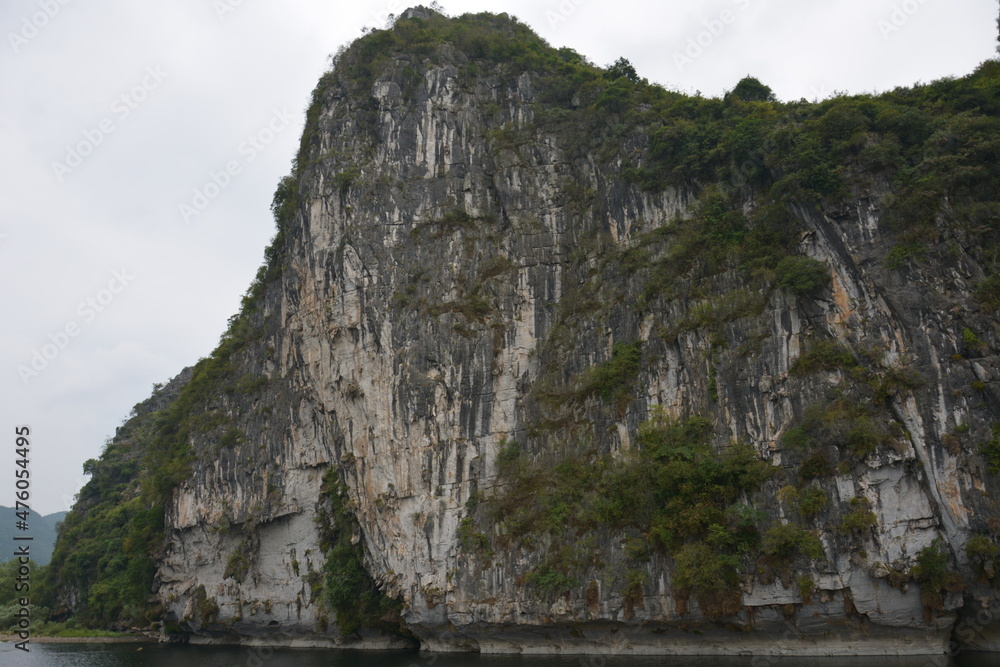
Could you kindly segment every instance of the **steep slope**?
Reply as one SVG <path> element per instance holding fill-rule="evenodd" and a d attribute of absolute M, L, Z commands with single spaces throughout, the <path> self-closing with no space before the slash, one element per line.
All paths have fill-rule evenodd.
<path fill-rule="evenodd" d="M 781 104 L 757 81 L 747 78 L 723 100 L 684 96 L 647 84 L 624 60 L 603 71 L 566 49 L 556 51 L 506 15 L 447 18 L 419 8 L 346 49 L 315 90 L 296 167 L 274 196 L 279 232 L 231 330 L 158 423 L 147 502 L 165 507 L 166 548 L 156 554 L 156 595 L 167 630 L 199 640 L 400 646 L 414 636 L 432 649 L 502 651 L 940 653 L 953 633 L 969 646 L 990 646 L 995 629 L 973 619 L 994 600 L 1000 457 L 997 350 L 1000 65 L 989 61 L 970 77 L 869 97 Z"/>

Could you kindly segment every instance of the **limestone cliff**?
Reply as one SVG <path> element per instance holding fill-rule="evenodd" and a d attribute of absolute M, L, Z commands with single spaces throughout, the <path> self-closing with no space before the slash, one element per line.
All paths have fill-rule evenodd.
<path fill-rule="evenodd" d="M 555 51 L 507 16 L 443 17 L 418 8 L 346 49 L 315 91 L 296 167 L 274 198 L 279 230 L 263 269 L 216 355 L 196 369 L 153 460 L 186 461 L 161 482 L 166 546 L 154 549 L 156 612 L 170 630 L 194 640 L 390 646 L 416 640 L 434 650 L 698 653 L 931 653 L 944 651 L 953 633 L 967 646 L 992 647 L 1000 450 L 991 425 L 1000 420 L 996 278 L 997 182 L 996 62 L 964 80 L 873 97 L 780 105 L 748 79 L 722 101 L 688 97 L 646 84 L 624 60 L 602 71 L 568 50 Z M 366 610 L 339 608 L 330 590 L 349 580 L 373 600 Z"/>

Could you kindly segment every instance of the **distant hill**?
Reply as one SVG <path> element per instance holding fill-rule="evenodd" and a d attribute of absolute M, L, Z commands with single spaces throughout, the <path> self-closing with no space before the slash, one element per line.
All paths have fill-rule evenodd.
<path fill-rule="evenodd" d="M 0 506 L 0 542 L 3 546 L 3 556 L 0 556 L 0 561 L 6 561 L 13 552 L 8 546 L 12 544 L 14 535 L 22 536 L 29 535 L 34 538 L 31 544 L 31 551 L 32 559 L 40 565 L 46 565 L 50 562 L 56 540 L 57 526 L 65 517 L 68 512 L 59 512 L 43 516 L 33 511 L 29 511 L 29 529 L 25 531 L 18 530 L 15 525 L 18 520 L 15 514 L 15 508 Z"/>

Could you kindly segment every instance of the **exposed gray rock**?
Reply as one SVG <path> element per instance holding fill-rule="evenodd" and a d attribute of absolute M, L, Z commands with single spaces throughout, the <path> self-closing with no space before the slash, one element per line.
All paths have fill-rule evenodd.
<path fill-rule="evenodd" d="M 952 275 L 913 275 L 909 285 L 881 266 L 886 249 L 877 190 L 867 193 L 834 212 L 799 208 L 802 252 L 829 265 L 834 280 L 827 295 L 809 304 L 777 290 L 768 295 L 760 315 L 733 320 L 721 330 L 730 345 L 717 356 L 718 401 L 708 402 L 710 333 L 694 328 L 665 343 L 656 333 L 662 319 L 680 318 L 690 303 L 656 315 L 612 305 L 605 325 L 577 333 L 569 351 L 546 346 L 559 322 L 557 306 L 589 279 L 571 253 L 600 241 L 625 249 L 646 231 L 692 215 L 696 193 L 674 187 L 652 194 L 623 183 L 619 165 L 570 151 L 565 137 L 534 122 L 539 82 L 534 76 L 462 78 L 463 55 L 442 47 L 439 59 L 407 93 L 395 77 L 408 63 L 394 63 L 371 87 L 373 127 L 363 126 L 364 104 L 341 78 L 325 90 L 312 147 L 299 186 L 303 203 L 287 235 L 287 266 L 263 303 L 264 316 L 274 323 L 259 345 L 272 351 L 246 362 L 245 373 L 271 378 L 260 396 L 219 401 L 246 438 L 236 446 L 201 458 L 194 475 L 176 491 L 167 518 L 171 542 L 159 569 L 159 597 L 172 616 L 209 639 L 301 645 L 399 645 L 376 632 L 342 639 L 310 587 L 324 564 L 317 521 L 324 472 L 337 467 L 359 522 L 368 570 L 390 596 L 402 596 L 405 622 L 429 649 L 445 651 L 706 654 L 908 654 L 944 652 L 963 599 L 953 594 L 939 610 L 925 611 L 918 584 L 891 585 L 891 569 L 912 566 L 919 551 L 941 536 L 964 568 L 962 547 L 987 501 L 970 446 L 955 454 L 939 438 L 964 423 L 984 427 L 987 411 L 957 389 L 973 377 L 990 384 L 1000 378 L 995 357 L 953 361 L 962 333 L 931 297 L 963 283 Z M 924 385 L 891 398 L 891 412 L 902 427 L 897 445 L 867 457 L 863 467 L 818 481 L 840 518 L 853 497 L 867 498 L 878 520 L 870 534 L 845 537 L 832 520 L 819 528 L 827 558 L 812 571 L 817 591 L 806 601 L 794 583 L 746 581 L 741 614 L 718 622 L 675 604 L 669 559 L 652 557 L 641 603 L 627 613 L 619 581 L 625 567 L 620 538 L 597 544 L 606 565 L 585 578 L 599 582 L 597 600 L 588 600 L 583 586 L 554 601 L 539 599 L 519 576 L 538 561 L 530 552 L 498 553 L 488 564 L 459 549 L 457 532 L 471 494 L 495 487 L 499 446 L 507 439 L 529 442 L 538 407 L 532 393 L 554 354 L 563 354 L 567 376 L 607 359 L 615 342 L 641 340 L 649 350 L 636 400 L 614 417 L 593 398 L 577 413 L 605 451 L 624 451 L 654 407 L 679 417 L 701 412 L 713 419 L 716 445 L 742 439 L 779 468 L 791 461 L 779 438 L 801 419 L 802 410 L 844 379 L 838 370 L 801 378 L 788 373 L 811 337 L 832 335 L 855 347 L 880 345 L 888 363 L 907 363 L 922 372 Z M 220 608 L 215 626 L 200 628 L 193 600 L 201 586 Z M 235 553 L 249 561 L 242 581 L 225 573 Z M 744 288 L 738 274 L 720 277 L 723 291 Z M 771 517 L 783 511 L 773 496 L 757 505 Z M 977 631 L 978 646 L 994 646 L 996 632 Z"/>

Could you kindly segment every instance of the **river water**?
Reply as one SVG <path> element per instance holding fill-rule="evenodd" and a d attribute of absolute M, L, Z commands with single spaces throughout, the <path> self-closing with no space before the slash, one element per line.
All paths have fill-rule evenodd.
<path fill-rule="evenodd" d="M 214 647 L 120 644 L 31 644 L 29 653 L 15 649 L 12 643 L 0 644 L 0 665 L 15 667 L 263 667 L 652 667 L 797 667 L 801 665 L 812 667 L 1000 667 L 1000 654 L 966 653 L 955 658 L 936 656 L 901 658 L 794 658 L 638 657 L 565 656 L 561 657 L 483 656 L 473 654 L 441 655 L 412 652 L 372 652 L 307 649 L 252 649 L 245 647 Z"/>

